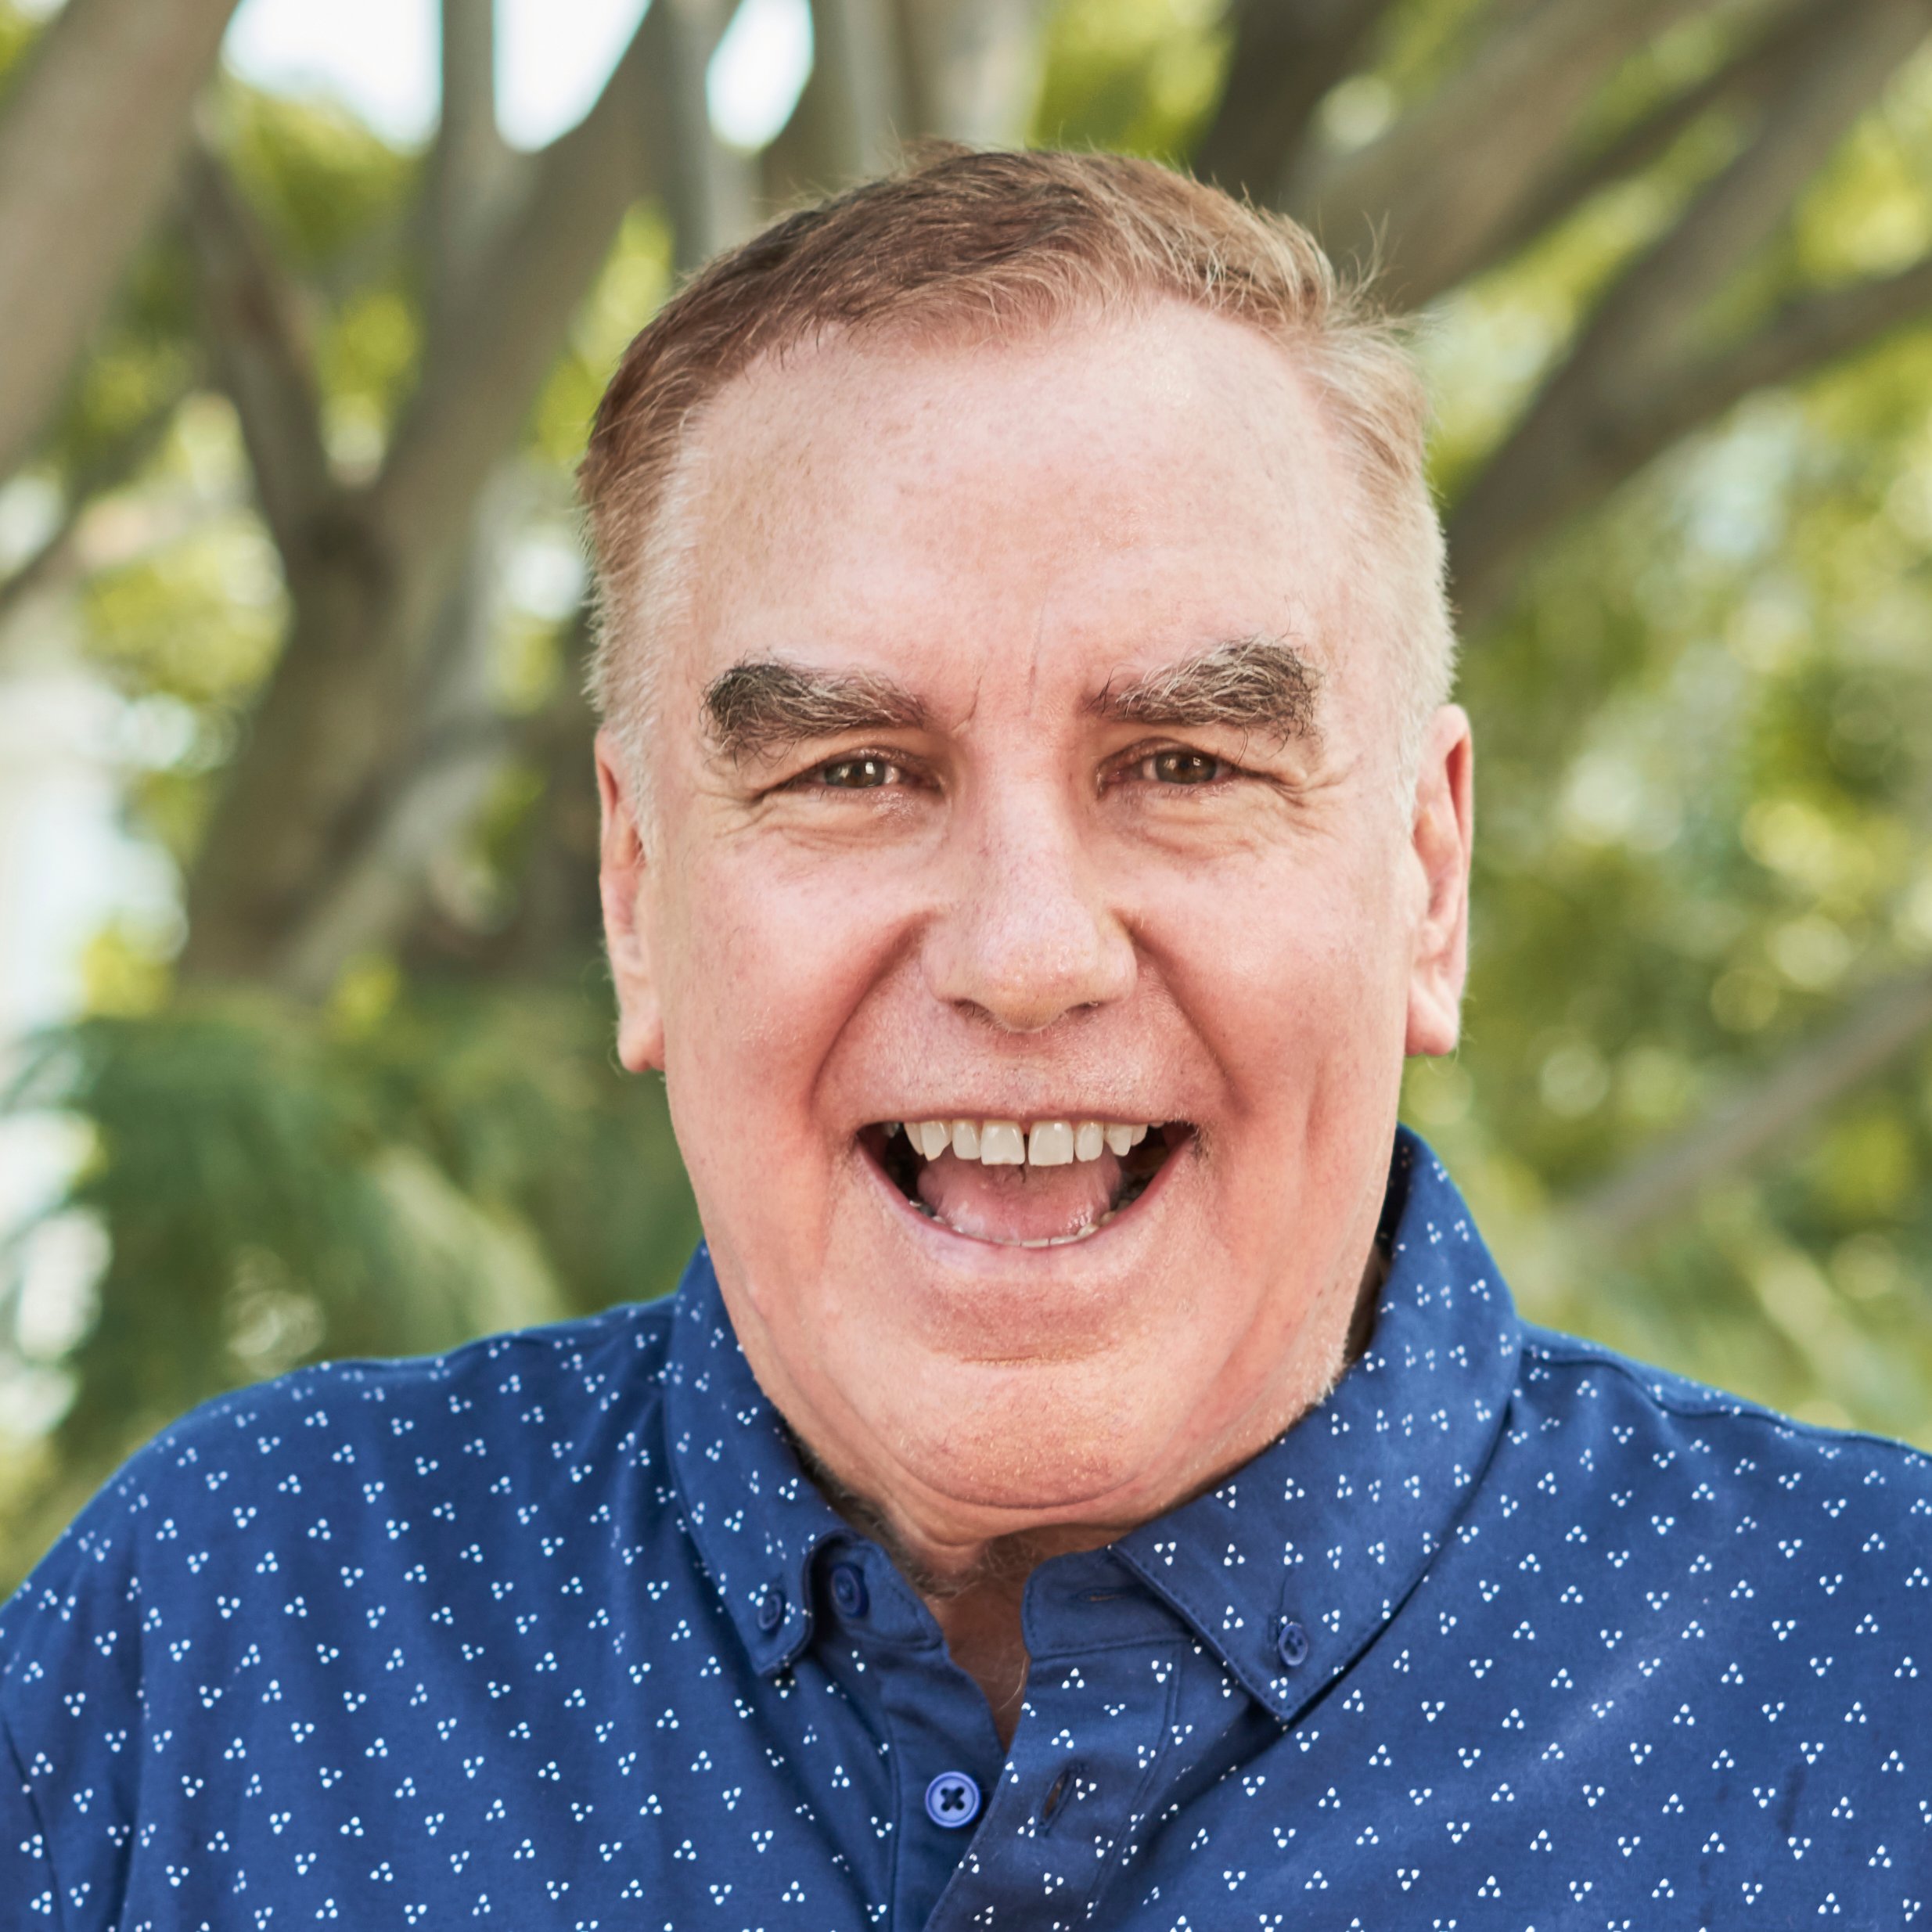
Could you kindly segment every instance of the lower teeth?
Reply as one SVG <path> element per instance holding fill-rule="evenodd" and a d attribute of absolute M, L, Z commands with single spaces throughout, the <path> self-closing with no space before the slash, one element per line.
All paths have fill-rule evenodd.
<path fill-rule="evenodd" d="M 909 1161 L 894 1147 L 898 1129 L 895 1123 L 886 1131 L 887 1172 L 910 1205 L 920 1214 L 963 1238 L 984 1241 L 991 1245 L 1030 1248 L 1042 1248 L 1070 1245 L 1090 1238 L 1132 1205 L 1155 1178 L 1153 1170 L 1123 1174 L 1120 1189 L 1108 1211 L 1086 1225 L 1063 1235 L 1020 1239 L 979 1233 L 956 1226 L 921 1199 L 916 1190 L 919 1161 Z"/>
<path fill-rule="evenodd" d="M 909 1202 L 916 1211 L 954 1232 L 992 1244 L 1034 1249 L 1074 1244 L 1090 1237 L 1116 1218 L 1118 1210 L 1110 1210 L 1093 1222 L 1073 1232 L 1060 1236 L 1009 1240 L 993 1236 L 973 1235 L 954 1225 L 923 1201 L 913 1197 Z"/>

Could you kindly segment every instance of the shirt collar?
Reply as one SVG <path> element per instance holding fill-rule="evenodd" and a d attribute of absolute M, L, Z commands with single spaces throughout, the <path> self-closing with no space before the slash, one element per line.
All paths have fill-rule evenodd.
<path fill-rule="evenodd" d="M 674 1331 L 664 1372 L 667 1436 L 685 1523 L 707 1574 L 718 1590 L 757 1670 L 768 1675 L 790 1664 L 810 1639 L 813 1622 L 810 1569 L 817 1549 L 829 1538 L 851 1533 L 802 1468 L 775 1409 L 759 1387 L 730 1324 L 706 1244 L 700 1243 L 673 1301 Z"/>
<path fill-rule="evenodd" d="M 1383 1216 L 1391 1261 L 1378 1297 L 1371 1344 L 1323 1402 L 1215 1490 L 1130 1533 L 1114 1549 L 1186 1621 L 1254 1696 L 1288 1722 L 1362 1651 L 1419 1581 L 1435 1551 L 1455 1530 L 1501 1432 L 1519 1363 L 1520 1329 L 1507 1290 L 1447 1173 L 1419 1139 L 1398 1130 Z"/>
<path fill-rule="evenodd" d="M 1520 1330 L 1506 1289 L 1450 1178 L 1423 1142 L 1403 1128 L 1394 1147 L 1383 1221 L 1391 1265 L 1378 1297 L 1372 1342 L 1325 1401 L 1218 1488 L 1135 1531 L 1112 1548 L 1270 1711 L 1287 1722 L 1360 1652 L 1417 1585 L 1437 1549 L 1454 1531 L 1498 1437 L 1517 1369 Z M 677 1292 L 664 1399 L 673 1470 L 693 1542 L 758 1670 L 769 1674 L 792 1662 L 811 1636 L 811 1565 L 822 1544 L 852 1534 L 802 1469 L 777 1412 L 757 1386 L 729 1321 L 706 1247 L 700 1245 Z"/>

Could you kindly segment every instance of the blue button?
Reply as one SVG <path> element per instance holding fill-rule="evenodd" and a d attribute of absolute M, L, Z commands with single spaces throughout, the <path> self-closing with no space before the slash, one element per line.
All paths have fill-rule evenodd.
<path fill-rule="evenodd" d="M 768 1634 L 775 1631 L 784 1621 L 787 1608 L 786 1594 L 782 1589 L 770 1587 L 761 1596 L 757 1610 L 757 1620 L 760 1630 Z"/>
<path fill-rule="evenodd" d="M 857 1565 L 842 1562 L 833 1567 L 830 1573 L 831 1593 L 835 1606 L 841 1614 L 854 1619 L 865 1616 L 869 1607 L 869 1593 L 864 1574 Z"/>
<path fill-rule="evenodd" d="M 1283 1663 L 1291 1669 L 1299 1666 L 1308 1657 L 1311 1645 L 1307 1632 L 1301 1623 L 1291 1619 L 1284 1619 L 1279 1627 L 1277 1639 L 1277 1652 Z"/>
<path fill-rule="evenodd" d="M 934 1823 L 945 1829 L 958 1829 L 970 1824 L 977 1815 L 981 1806 L 981 1792 L 975 1780 L 966 1773 L 955 1771 L 943 1772 L 930 1782 L 924 1797 L 927 1814 Z"/>

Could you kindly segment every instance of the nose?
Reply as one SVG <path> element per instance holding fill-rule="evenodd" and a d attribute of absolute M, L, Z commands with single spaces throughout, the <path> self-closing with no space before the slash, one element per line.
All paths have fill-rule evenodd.
<path fill-rule="evenodd" d="M 1075 803 L 1042 788 L 1013 790 L 981 813 L 956 820 L 951 833 L 952 889 L 926 936 L 922 956 L 927 983 L 934 996 L 1015 1034 L 1038 1033 L 1070 1013 L 1121 999 L 1134 986 L 1138 966 L 1132 937 L 1110 904 Z"/>

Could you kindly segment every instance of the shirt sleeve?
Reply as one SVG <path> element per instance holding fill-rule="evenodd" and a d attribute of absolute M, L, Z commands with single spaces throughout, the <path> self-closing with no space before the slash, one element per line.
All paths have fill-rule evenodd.
<path fill-rule="evenodd" d="M 27 1773 L 13 1739 L 0 1723 L 0 1897 L 23 1902 L 27 1916 L 25 1925 L 39 1924 L 64 1931 L 68 1922 L 60 1907 L 49 1847 Z"/>
<path fill-rule="evenodd" d="M 143 1728 L 140 1680 L 142 1610 L 136 1549 L 142 1507 L 136 1481 L 126 1471 L 85 1510 L 0 1613 L 0 1921 L 25 1902 L 21 1925 L 56 1932 L 105 1932 L 118 1918 L 133 1835 Z"/>

